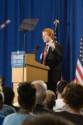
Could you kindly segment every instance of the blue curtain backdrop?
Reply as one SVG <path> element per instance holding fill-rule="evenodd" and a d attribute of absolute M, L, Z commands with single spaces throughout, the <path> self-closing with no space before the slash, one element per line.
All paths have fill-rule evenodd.
<path fill-rule="evenodd" d="M 41 32 L 43 28 L 48 27 L 55 29 L 54 28 L 53 22 L 55 18 L 58 18 L 60 22 L 59 27 L 58 25 L 57 36 L 58 42 L 60 42 L 64 47 L 64 53 L 63 60 L 62 71 L 63 79 L 70 80 L 71 80 L 74 78 L 75 74 L 76 63 L 78 56 L 79 51 L 80 39 L 83 34 L 83 0 L 36 0 L 0 0 L 0 24 L 2 24 L 5 20 L 9 19 L 12 21 L 11 22 L 8 26 L 1 30 L 0 31 L 0 75 L 4 77 L 6 79 L 5 80 L 4 84 L 7 86 L 12 86 L 11 79 L 11 52 L 14 51 L 20 50 L 24 50 L 23 46 L 24 44 L 24 40 L 23 33 L 19 31 L 19 27 L 21 23 L 24 18 L 38 18 L 39 20 L 38 24 L 37 25 L 34 30 L 26 33 L 26 44 L 25 51 L 28 52 L 33 52 L 36 45 L 38 45 L 41 47 L 40 48 L 37 55 L 37 60 L 39 60 L 39 56 L 41 51 L 43 48 L 43 44 L 41 36 Z"/>

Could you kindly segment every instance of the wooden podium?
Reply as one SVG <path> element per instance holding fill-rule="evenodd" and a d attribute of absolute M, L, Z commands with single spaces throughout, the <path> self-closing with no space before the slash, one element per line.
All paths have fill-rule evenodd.
<path fill-rule="evenodd" d="M 18 92 L 16 92 L 18 84 L 19 83 L 24 81 L 25 82 L 30 82 L 34 80 L 42 80 L 46 82 L 48 81 L 48 73 L 49 67 L 44 65 L 40 63 L 35 60 L 35 54 L 25 54 L 24 57 L 25 55 L 24 60 L 25 66 L 23 67 L 18 67 L 20 68 L 16 67 L 12 67 L 12 80 L 15 94 L 18 95 L 16 93 Z"/>
<path fill-rule="evenodd" d="M 24 60 L 25 64 L 24 69 L 21 67 L 22 68 L 15 67 L 17 68 L 12 68 L 12 82 L 15 83 L 23 82 L 23 71 L 24 73 L 24 82 L 30 82 L 34 80 L 44 80 L 46 83 L 48 80 L 48 73 L 49 67 L 37 62 L 35 59 L 35 54 L 25 54 L 25 62 Z"/>

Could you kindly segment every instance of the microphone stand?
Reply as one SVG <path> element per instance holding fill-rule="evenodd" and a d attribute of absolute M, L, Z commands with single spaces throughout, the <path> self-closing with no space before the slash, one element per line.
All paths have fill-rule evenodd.
<path fill-rule="evenodd" d="M 23 72 L 22 77 L 22 82 L 24 82 L 24 75 L 25 63 L 25 53 L 24 51 L 23 58 L 23 70 L 22 74 Z M 24 32 L 24 43 L 23 48 L 25 51 L 26 43 L 26 32 Z"/>
<path fill-rule="evenodd" d="M 35 27 L 38 22 L 38 19 L 27 19 L 27 18 L 23 20 L 21 25 L 20 26 L 20 32 L 21 30 L 24 34 L 24 39 L 23 50 L 25 50 L 26 46 L 26 34 L 28 31 L 32 31 Z M 24 52 L 23 59 L 23 71 L 22 78 L 22 82 L 24 82 L 25 78 L 24 80 L 25 75 L 24 70 L 25 72 L 24 68 L 25 70 L 25 54 Z"/>

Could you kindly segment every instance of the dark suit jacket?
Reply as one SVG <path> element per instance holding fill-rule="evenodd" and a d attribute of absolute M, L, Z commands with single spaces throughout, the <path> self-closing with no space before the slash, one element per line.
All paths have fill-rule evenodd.
<path fill-rule="evenodd" d="M 48 51 L 48 53 L 46 59 L 45 65 L 49 66 L 50 68 L 49 72 L 48 73 L 48 88 L 53 90 L 54 88 L 55 90 L 56 86 L 55 84 L 61 79 L 61 68 L 62 64 L 63 52 L 63 48 L 61 44 L 57 43 L 55 43 L 55 47 L 56 46 L 54 50 L 52 50 L 51 46 Z"/>
<path fill-rule="evenodd" d="M 53 51 L 51 47 L 49 48 L 46 60 L 45 64 L 49 66 L 51 69 L 55 69 L 57 71 L 61 71 L 61 67 L 63 54 L 63 49 L 61 44 L 57 43 L 55 43 L 55 44 L 56 47 Z"/>

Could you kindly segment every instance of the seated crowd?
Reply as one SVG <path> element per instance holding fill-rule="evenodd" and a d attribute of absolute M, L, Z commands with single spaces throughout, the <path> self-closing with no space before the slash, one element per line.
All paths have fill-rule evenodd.
<path fill-rule="evenodd" d="M 19 83 L 17 90 L 18 98 L 17 96 L 18 100 L 19 107 L 15 106 L 14 106 L 13 102 L 14 98 L 14 93 L 12 89 L 8 87 L 3 87 L 1 92 L 0 93 L 0 125 L 41 125 L 64 125 L 83 125 L 83 86 L 77 83 L 71 82 L 69 82 L 62 80 L 57 83 L 56 93 L 55 94 L 52 90 L 48 90 L 47 88 L 47 84 L 44 81 L 40 80 L 36 80 L 29 83 L 25 82 L 23 83 Z"/>

